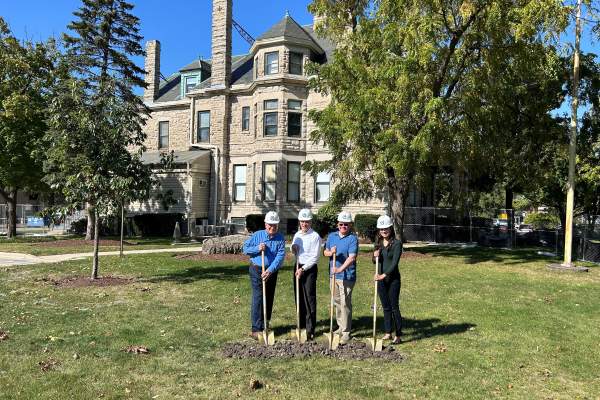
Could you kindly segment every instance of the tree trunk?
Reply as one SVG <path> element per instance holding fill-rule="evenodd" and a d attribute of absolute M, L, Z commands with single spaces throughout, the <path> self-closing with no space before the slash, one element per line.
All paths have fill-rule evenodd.
<path fill-rule="evenodd" d="M 387 181 L 387 185 L 389 197 L 389 204 L 391 216 L 394 223 L 395 237 L 404 242 L 404 235 L 403 231 L 405 206 L 407 199 L 407 195 L 410 181 L 408 177 L 404 177 L 397 179 L 394 171 L 390 168 L 386 169 Z"/>
<path fill-rule="evenodd" d="M 87 221 L 87 226 L 85 240 L 93 240 L 95 237 L 94 232 L 95 234 L 95 220 L 96 218 L 95 207 L 89 204 L 86 205 Z"/>
<path fill-rule="evenodd" d="M 98 213 L 96 208 L 94 208 L 94 239 L 93 258 L 92 279 L 98 279 L 99 259 L 98 253 L 99 245 L 99 218 Z"/>
<path fill-rule="evenodd" d="M 7 235 L 8 238 L 12 238 L 16 237 L 17 233 L 16 229 L 17 221 L 17 197 L 18 189 L 14 188 L 9 191 L 5 196 L 7 204 L 7 222 L 8 226 Z"/>

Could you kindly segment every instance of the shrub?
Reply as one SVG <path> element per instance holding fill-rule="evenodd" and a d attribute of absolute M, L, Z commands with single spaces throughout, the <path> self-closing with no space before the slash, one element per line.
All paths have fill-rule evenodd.
<path fill-rule="evenodd" d="M 187 234 L 187 224 L 184 224 L 183 214 L 179 213 L 170 213 L 166 214 L 144 214 L 133 216 L 134 229 L 135 233 L 144 236 L 171 236 L 175 227 L 175 223 L 179 222 L 183 235 Z"/>
<path fill-rule="evenodd" d="M 361 238 L 368 239 L 372 241 L 370 242 L 375 242 L 378 230 L 376 226 L 378 217 L 377 215 L 369 214 L 357 214 L 354 219 L 354 226 L 357 233 Z"/>
<path fill-rule="evenodd" d="M 69 230 L 70 233 L 78 235 L 82 235 L 86 233 L 87 225 L 87 218 L 81 218 L 81 219 L 71 222 L 71 224 Z"/>
<path fill-rule="evenodd" d="M 264 229 L 264 221 L 265 215 L 261 214 L 248 214 L 246 217 L 246 228 L 249 233 L 252 233 L 262 229 Z"/>
<path fill-rule="evenodd" d="M 327 205 L 318 210 L 318 211 L 313 217 L 312 228 L 322 237 L 324 237 L 332 231 L 336 230 L 337 220 L 337 216 L 341 209 Z"/>
<path fill-rule="evenodd" d="M 533 212 L 535 213 L 530 213 L 525 217 L 524 222 L 526 224 L 531 224 L 535 230 L 540 230 L 550 229 L 552 230 L 556 229 L 560 225 L 560 221 L 557 216 L 547 213 L 543 213 Z"/>

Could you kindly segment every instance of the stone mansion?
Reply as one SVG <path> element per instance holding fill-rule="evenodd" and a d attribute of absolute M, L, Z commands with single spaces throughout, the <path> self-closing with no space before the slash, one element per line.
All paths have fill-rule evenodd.
<path fill-rule="evenodd" d="M 176 169 L 162 177 L 162 190 L 171 190 L 177 202 L 167 212 L 154 201 L 130 206 L 129 213 L 181 212 L 190 224 L 206 222 L 220 226 L 227 221 L 242 224 L 246 215 L 275 210 L 281 215 L 283 231 L 297 229 L 297 211 L 306 207 L 315 211 L 328 200 L 333 183 L 328 172 L 314 177 L 302 171 L 301 164 L 308 160 L 325 160 L 329 157 L 326 147 L 310 142 L 309 134 L 316 126 L 307 118 L 307 110 L 324 107 L 330 100 L 309 90 L 305 67 L 307 60 L 326 63 L 333 50 L 332 44 L 315 36 L 313 25 L 301 26 L 288 14 L 255 40 L 247 55 L 232 56 L 232 0 L 212 0 L 212 57 L 210 61 L 198 59 L 167 78 L 160 80 L 160 42 L 155 40 L 147 42 L 145 64 L 147 88 L 142 98 L 151 111 L 145 128 L 147 135 L 145 163 L 157 163 L 161 151 L 175 151 Z M 385 210 L 383 201 L 375 201 L 367 203 L 354 203 L 345 208 L 354 214 L 360 212 L 379 213 Z"/>

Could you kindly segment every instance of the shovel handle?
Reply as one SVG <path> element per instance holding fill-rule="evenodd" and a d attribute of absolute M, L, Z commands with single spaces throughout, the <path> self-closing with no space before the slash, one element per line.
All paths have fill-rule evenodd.
<path fill-rule="evenodd" d="M 373 337 L 374 345 L 376 342 L 376 324 L 377 302 L 377 290 L 378 282 L 374 280 L 374 289 L 373 310 Z M 379 257 L 376 258 L 375 269 L 375 274 L 379 274 Z"/>
<path fill-rule="evenodd" d="M 263 304 L 263 316 L 264 330 L 265 338 L 268 338 L 267 316 L 266 294 L 266 284 L 265 280 L 263 280 L 261 275 L 262 284 Z M 262 273 L 266 272 L 265 271 L 265 257 L 264 250 L 261 251 L 261 255 Z"/>
<path fill-rule="evenodd" d="M 299 300 L 300 302 L 299 285 L 299 278 L 297 274 L 295 274 L 296 294 L 296 305 L 297 323 L 297 327 L 299 331 L 300 329 L 300 307 Z M 299 261 L 297 257 L 296 258 L 296 268 L 295 272 L 297 273 L 299 269 Z"/>

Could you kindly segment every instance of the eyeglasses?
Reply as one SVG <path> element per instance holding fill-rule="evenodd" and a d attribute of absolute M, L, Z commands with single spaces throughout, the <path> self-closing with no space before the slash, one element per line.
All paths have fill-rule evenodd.
<path fill-rule="evenodd" d="M 338 223 L 338 226 L 341 227 L 347 227 L 350 225 L 347 223 Z"/>

